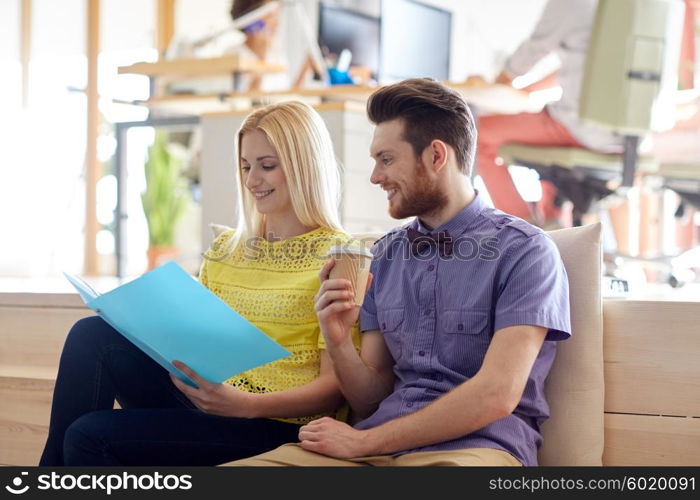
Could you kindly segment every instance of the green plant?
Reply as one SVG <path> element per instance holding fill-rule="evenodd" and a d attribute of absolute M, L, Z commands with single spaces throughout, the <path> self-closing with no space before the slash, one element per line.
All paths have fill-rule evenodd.
<path fill-rule="evenodd" d="M 153 144 L 148 151 L 148 158 L 145 164 L 146 190 L 140 195 L 149 231 L 149 243 L 152 247 L 157 246 L 173 246 L 176 227 L 186 208 L 190 198 L 187 188 L 187 183 L 181 174 L 184 162 L 169 150 L 167 133 L 157 130 Z"/>

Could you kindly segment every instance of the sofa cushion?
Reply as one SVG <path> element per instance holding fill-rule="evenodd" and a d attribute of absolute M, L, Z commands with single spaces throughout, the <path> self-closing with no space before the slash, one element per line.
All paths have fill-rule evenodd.
<path fill-rule="evenodd" d="M 542 426 L 543 444 L 539 452 L 539 464 L 545 466 L 598 466 L 602 464 L 604 428 L 603 329 L 602 323 L 600 223 L 590 225 L 547 232 L 559 249 L 569 278 L 572 338 L 558 344 L 558 351 L 547 381 L 545 390 L 550 409 L 550 417 Z"/>

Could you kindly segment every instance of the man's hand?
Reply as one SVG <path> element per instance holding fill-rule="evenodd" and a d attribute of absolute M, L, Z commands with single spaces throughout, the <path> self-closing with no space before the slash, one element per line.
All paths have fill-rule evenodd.
<path fill-rule="evenodd" d="M 354 429 L 349 425 L 329 417 L 324 417 L 301 427 L 299 431 L 300 446 L 306 450 L 341 459 L 347 459 L 371 455 L 370 449 L 367 442 L 367 432 Z"/>
<path fill-rule="evenodd" d="M 198 388 L 192 387 L 171 374 L 170 377 L 174 385 L 198 408 L 204 412 L 209 414 L 232 417 L 251 418 L 255 416 L 253 410 L 253 400 L 255 395 L 226 384 L 216 384 L 204 379 L 181 361 L 173 361 L 173 365 L 198 385 Z"/>
<path fill-rule="evenodd" d="M 351 329 L 358 319 L 360 307 L 354 304 L 354 294 L 351 281 L 344 279 L 329 279 L 330 272 L 336 262 L 331 258 L 323 267 L 319 273 L 321 286 L 314 299 L 316 311 L 320 328 L 329 347 L 339 346 L 349 338 Z M 372 278 L 371 274 L 366 288 L 369 288 Z"/>

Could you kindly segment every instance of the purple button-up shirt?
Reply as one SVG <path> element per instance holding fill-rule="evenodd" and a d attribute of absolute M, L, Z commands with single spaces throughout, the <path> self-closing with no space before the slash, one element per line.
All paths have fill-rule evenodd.
<path fill-rule="evenodd" d="M 477 192 L 476 199 L 432 234 L 447 230 L 453 238 L 452 255 L 443 255 L 435 245 L 425 245 L 421 253 L 414 255 L 406 235 L 407 227 L 426 233 L 430 232 L 417 219 L 386 234 L 373 248 L 375 256 L 371 268 L 374 278 L 361 310 L 361 331 L 381 330 L 394 361 L 395 384 L 393 393 L 382 402 L 376 412 L 356 425 L 358 429 L 372 428 L 390 420 L 415 412 L 474 376 L 480 368 L 494 333 L 503 328 L 516 325 L 537 325 L 548 329 L 547 337 L 530 373 L 521 401 L 512 414 L 471 433 L 453 440 L 399 453 L 485 447 L 505 450 L 526 465 L 537 465 L 537 450 L 542 440 L 539 428 L 550 414 L 544 395 L 544 382 L 554 358 L 556 342 L 570 337 L 568 282 L 564 267 L 554 243 L 539 229 L 517 218 L 486 206 Z"/>

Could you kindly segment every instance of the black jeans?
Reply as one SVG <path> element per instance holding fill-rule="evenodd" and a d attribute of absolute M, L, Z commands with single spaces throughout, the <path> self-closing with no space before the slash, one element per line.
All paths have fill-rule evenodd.
<path fill-rule="evenodd" d="M 160 465 L 164 466 L 187 465 L 215 465 L 265 452 L 285 443 L 298 441 L 298 425 L 269 419 L 248 419 L 210 415 L 199 410 L 172 384 L 167 371 L 131 343 L 99 317 L 90 317 L 78 321 L 70 331 L 62 352 L 52 405 L 48 439 L 40 461 L 43 466 L 77 465 Z M 116 398 L 123 409 L 112 409 Z"/>

